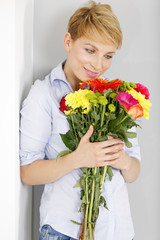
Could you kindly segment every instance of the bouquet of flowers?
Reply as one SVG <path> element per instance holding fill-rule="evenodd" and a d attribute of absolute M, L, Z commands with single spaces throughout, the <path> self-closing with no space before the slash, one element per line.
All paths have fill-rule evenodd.
<path fill-rule="evenodd" d="M 90 125 L 94 125 L 94 131 L 90 139 L 91 142 L 100 142 L 108 139 L 108 135 L 114 138 L 120 138 L 125 143 L 127 147 L 131 147 L 133 145 L 129 142 L 129 138 L 136 138 L 136 133 L 129 130 L 134 126 L 139 126 L 136 121 L 137 118 L 143 117 L 149 120 L 149 111 L 151 104 L 149 100 L 149 92 L 147 88 L 141 84 L 137 83 L 127 82 L 117 79 L 110 81 L 99 78 L 98 79 L 82 82 L 78 91 L 69 94 L 63 97 L 60 103 L 60 110 L 66 114 L 70 129 L 66 134 L 60 134 L 64 143 L 69 150 L 62 151 L 58 156 L 63 156 L 75 150 L 79 144 L 80 140 L 89 129 Z M 110 182 L 113 176 L 111 165 L 106 167 L 82 168 L 83 173 L 82 176 L 74 187 L 81 187 L 81 204 L 79 211 L 83 209 L 84 217 L 81 228 L 79 239 L 87 239 L 91 240 L 94 239 L 94 233 L 100 205 L 103 205 L 107 209 L 107 204 L 105 199 L 102 195 L 102 189 L 107 174 Z"/>

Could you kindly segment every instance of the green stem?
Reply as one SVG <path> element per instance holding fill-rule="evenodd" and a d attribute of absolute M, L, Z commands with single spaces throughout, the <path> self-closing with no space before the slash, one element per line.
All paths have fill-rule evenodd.
<path fill-rule="evenodd" d="M 89 240 L 92 240 L 94 237 L 93 231 L 94 231 L 92 228 L 92 218 L 93 204 L 95 193 L 95 177 L 97 173 L 97 167 L 95 168 L 93 168 L 93 177 L 91 191 L 91 196 L 89 210 L 88 220 L 89 228 Z M 105 113 L 106 105 L 102 105 L 104 106 L 101 105 L 102 110 L 101 122 L 100 123 L 100 127 L 101 129 L 103 125 L 104 117 Z M 105 172 L 103 172 L 102 182 L 104 182 L 105 176 Z M 101 136 L 102 132 L 100 132 L 99 134 L 99 138 Z M 106 97 L 106 93 L 104 96 Z M 105 169 L 106 171 L 106 168 Z"/>
<path fill-rule="evenodd" d="M 127 115 L 117 124 L 120 124 L 130 116 L 128 115 Z"/>
<path fill-rule="evenodd" d="M 88 219 L 89 223 L 89 240 L 92 240 L 93 232 L 92 234 L 92 229 L 91 220 L 92 222 L 91 218 L 92 220 L 92 215 L 93 203 L 94 199 L 95 185 L 95 176 L 97 172 L 97 168 L 94 168 L 93 178 L 91 192 L 90 206 L 89 209 L 89 215 Z"/>
<path fill-rule="evenodd" d="M 106 107 L 106 105 L 103 105 L 102 112 L 101 120 L 100 127 L 101 129 L 103 125 L 104 118 Z M 104 94 L 105 99 L 107 94 L 105 93 L 104 93 Z M 100 135 L 101 135 L 101 134 L 100 133 Z M 99 137 L 100 137 L 100 136 L 99 135 Z"/>
<path fill-rule="evenodd" d="M 73 119 L 72 114 L 71 116 L 72 124 L 74 132 L 74 134 L 76 138 L 77 145 L 78 147 L 79 140 L 77 136 L 77 132 L 76 132 Z"/>
<path fill-rule="evenodd" d="M 101 122 L 100 126 L 102 129 L 104 118 L 105 113 L 106 105 L 104 105 L 102 111 Z"/>
<path fill-rule="evenodd" d="M 103 185 L 104 183 L 107 170 L 107 166 L 104 166 L 103 169 L 103 174 L 100 181 L 100 194 L 101 196 Z"/>
<path fill-rule="evenodd" d="M 85 188 L 86 204 L 87 202 L 85 212 L 84 228 L 83 236 L 83 240 L 85 240 L 86 236 L 87 227 L 88 217 L 89 202 L 88 201 L 88 177 L 86 177 Z"/>

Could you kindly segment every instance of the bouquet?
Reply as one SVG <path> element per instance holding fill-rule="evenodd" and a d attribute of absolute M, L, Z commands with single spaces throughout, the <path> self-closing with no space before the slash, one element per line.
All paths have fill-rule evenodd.
<path fill-rule="evenodd" d="M 63 97 L 60 103 L 60 110 L 66 114 L 70 129 L 66 134 L 60 134 L 64 143 L 69 150 L 62 151 L 58 156 L 63 156 L 75 150 L 80 142 L 80 140 L 92 124 L 94 127 L 94 131 L 90 139 L 91 142 L 100 142 L 108 139 L 108 135 L 114 138 L 121 138 L 128 148 L 132 146 L 128 138 L 136 138 L 136 133 L 129 130 L 133 127 L 139 127 L 135 119 L 142 117 L 149 119 L 149 112 L 151 104 L 149 100 L 149 92 L 147 88 L 141 84 L 130 83 L 117 79 L 110 81 L 99 78 L 98 79 L 86 81 L 81 83 L 78 91 L 69 94 Z M 107 204 L 105 199 L 102 195 L 102 190 L 107 174 L 110 182 L 113 176 L 111 165 L 106 167 L 85 168 L 87 167 L 82 168 L 83 173 L 82 176 L 74 187 L 80 187 L 81 191 L 81 205 L 78 211 L 84 211 L 84 218 L 82 223 L 76 223 L 81 225 L 79 240 L 94 239 L 94 233 L 100 205 L 102 205 L 107 209 Z"/>

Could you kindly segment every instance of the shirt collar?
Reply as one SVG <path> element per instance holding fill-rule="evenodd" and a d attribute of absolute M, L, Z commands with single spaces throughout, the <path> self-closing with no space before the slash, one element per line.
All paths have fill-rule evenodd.
<path fill-rule="evenodd" d="M 52 70 L 50 77 L 51 84 L 53 84 L 55 80 L 61 81 L 68 85 L 69 89 L 73 92 L 73 90 L 66 78 L 66 77 L 63 70 L 63 65 L 65 64 L 66 60 L 58 64 L 58 66 Z"/>
<path fill-rule="evenodd" d="M 53 84 L 54 80 L 61 80 L 68 83 L 65 75 L 63 70 L 63 66 L 66 60 L 58 64 L 58 66 L 52 70 L 51 75 L 51 81 Z"/>

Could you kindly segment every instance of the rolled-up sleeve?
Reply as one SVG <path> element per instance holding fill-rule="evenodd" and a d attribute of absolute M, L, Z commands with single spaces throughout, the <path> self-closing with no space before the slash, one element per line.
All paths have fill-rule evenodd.
<path fill-rule="evenodd" d="M 23 165 L 29 164 L 36 160 L 41 160 L 45 158 L 45 148 L 51 134 L 52 123 L 51 110 L 49 98 L 49 92 L 48 94 L 45 81 L 37 80 L 34 85 L 33 85 L 27 98 L 24 100 L 20 114 L 20 164 Z"/>
<path fill-rule="evenodd" d="M 132 146 L 133 147 L 129 148 L 125 146 L 124 149 L 125 151 L 129 156 L 137 158 L 141 163 L 140 145 L 139 147 L 137 136 L 136 138 L 129 138 L 130 143 L 131 141 Z M 129 131 L 136 132 L 136 127 L 134 127 Z"/>

